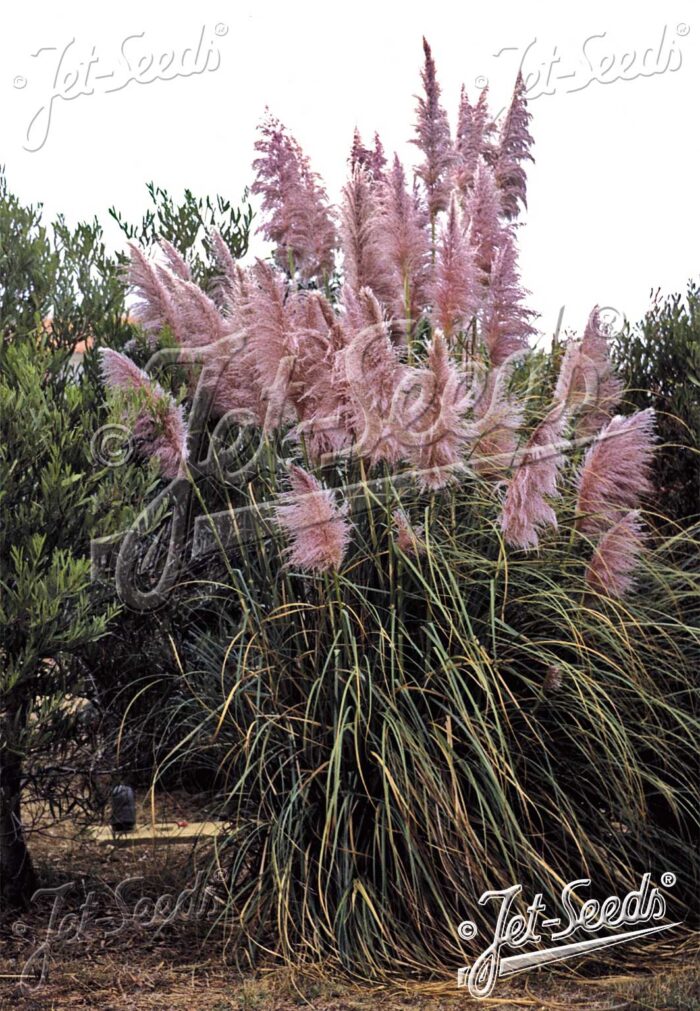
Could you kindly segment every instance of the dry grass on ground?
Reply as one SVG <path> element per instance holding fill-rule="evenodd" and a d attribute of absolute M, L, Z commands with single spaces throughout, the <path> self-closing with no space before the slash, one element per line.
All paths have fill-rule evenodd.
<path fill-rule="evenodd" d="M 171 927 L 157 935 L 154 930 L 126 931 L 110 939 L 106 928 L 92 924 L 78 942 L 53 953 L 46 981 L 31 992 L 21 993 L 15 979 L 0 979 L 0 1009 L 24 1011 L 73 1011 L 289 1011 L 305 1007 L 318 1011 L 368 1011 L 375 1008 L 390 1011 L 455 1011 L 469 1005 L 503 1011 L 514 1009 L 569 1011 L 583 1008 L 606 1011 L 691 1011 L 700 1008 L 700 979 L 697 944 L 687 938 L 681 949 L 659 949 L 657 965 L 636 973 L 595 979 L 581 977 L 574 968 L 565 974 L 540 969 L 501 986 L 495 999 L 476 1003 L 455 988 L 448 969 L 444 982 L 401 988 L 362 988 L 338 979 L 321 968 L 302 974 L 275 968 L 245 977 L 230 964 L 220 932 L 207 937 L 204 924 L 193 922 Z M 37 826 L 31 846 L 44 886 L 55 887 L 71 881 L 77 884 L 66 900 L 65 911 L 78 909 L 91 889 L 108 903 L 109 890 L 127 877 L 142 877 L 144 894 L 180 893 L 208 861 L 210 842 L 196 846 L 105 847 L 83 841 L 66 824 Z M 48 898 L 22 916 L 23 929 L 0 926 L 0 975 L 18 974 L 45 937 L 53 898 Z M 157 816 L 162 819 L 196 818 L 202 814 L 193 798 L 159 797 Z M 142 800 L 139 823 L 149 820 L 148 806 Z"/>

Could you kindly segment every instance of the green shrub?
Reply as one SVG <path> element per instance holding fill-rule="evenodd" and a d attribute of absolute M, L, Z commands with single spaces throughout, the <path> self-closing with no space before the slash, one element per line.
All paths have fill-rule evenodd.
<path fill-rule="evenodd" d="M 124 289 L 115 262 L 106 256 L 98 224 L 82 224 L 71 232 L 60 217 L 51 230 L 41 223 L 41 208 L 24 207 L 8 190 L 4 178 L 0 179 L 0 623 L 3 630 L 0 653 L 0 903 L 21 905 L 31 894 L 35 877 L 25 843 L 21 819 L 21 799 L 30 784 L 33 796 L 57 806 L 72 790 L 65 753 L 80 726 L 67 716 L 63 704 L 68 693 L 98 700 L 88 672 L 76 659 L 80 649 L 102 635 L 118 608 L 113 592 L 107 600 L 91 582 L 90 538 L 115 532 L 132 519 L 132 506 L 153 491 L 153 477 L 128 463 L 118 474 L 96 461 L 92 440 L 108 417 L 94 369 L 74 370 L 71 357 L 79 342 L 89 338 L 122 344 L 135 331 L 124 320 Z"/>
<path fill-rule="evenodd" d="M 208 256 L 211 251 L 207 234 L 214 228 L 219 231 L 234 259 L 240 259 L 247 252 L 250 227 L 253 215 L 249 203 L 243 208 L 232 206 L 229 200 L 219 195 L 214 200 L 195 197 L 189 189 L 185 189 L 183 201 L 177 205 L 168 191 L 149 182 L 147 189 L 153 207 L 146 211 L 139 225 L 129 224 L 113 206 L 109 212 L 127 238 L 140 245 L 151 246 L 161 239 L 167 240 L 186 258 L 195 281 L 206 289 L 217 274 Z M 247 191 L 243 196 L 243 201 L 247 201 Z"/>
<path fill-rule="evenodd" d="M 680 293 L 662 300 L 658 294 L 641 323 L 631 326 L 628 322 L 615 340 L 614 352 L 618 368 L 625 382 L 627 410 L 655 407 L 660 445 L 656 455 L 656 484 L 659 494 L 659 512 L 677 522 L 690 523 L 700 515 L 700 284 L 691 280 L 685 298 Z"/>

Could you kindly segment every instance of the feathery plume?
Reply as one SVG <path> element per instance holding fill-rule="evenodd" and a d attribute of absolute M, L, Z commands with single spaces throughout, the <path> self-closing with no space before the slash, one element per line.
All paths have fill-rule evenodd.
<path fill-rule="evenodd" d="M 155 271 L 176 309 L 178 320 L 178 330 L 183 345 L 191 347 L 200 347 L 215 343 L 230 332 L 229 326 L 213 301 L 194 282 L 185 279 L 163 266 L 156 264 Z"/>
<path fill-rule="evenodd" d="M 224 268 L 217 285 L 221 308 L 227 315 L 221 317 L 227 332 L 217 340 L 192 348 L 191 360 L 202 365 L 197 384 L 196 395 L 191 388 L 192 396 L 206 395 L 209 399 L 208 407 L 212 417 L 219 418 L 227 416 L 229 420 L 241 425 L 263 424 L 266 409 L 256 377 L 250 363 L 247 345 L 248 333 L 253 323 L 252 294 L 254 287 L 254 268 L 245 271 L 233 260 L 227 265 L 226 255 L 231 256 L 221 239 L 221 248 L 213 234 L 209 236 L 211 256 Z"/>
<path fill-rule="evenodd" d="M 567 444 L 560 438 L 566 414 L 556 407 L 537 427 L 525 445 L 521 459 L 507 487 L 500 522 L 506 541 L 512 546 L 524 549 L 537 546 L 539 542 L 539 530 L 547 526 L 557 527 L 556 514 L 547 499 L 559 497 L 557 484 L 559 471 L 564 461 L 563 450 Z"/>
<path fill-rule="evenodd" d="M 364 287 L 356 297 L 350 292 L 344 293 L 350 340 L 342 352 L 342 382 L 347 393 L 349 426 L 355 438 L 354 453 L 369 460 L 372 467 L 382 459 L 394 464 L 400 456 L 394 424 L 395 401 L 407 369 L 400 361 L 396 347 L 389 337 L 387 324 L 381 306 L 370 289 Z"/>
<path fill-rule="evenodd" d="M 519 71 L 510 106 L 500 135 L 495 164 L 495 178 L 501 193 L 501 200 L 504 216 L 509 219 L 515 219 L 519 215 L 520 205 L 527 208 L 526 191 L 526 174 L 522 163 L 527 160 L 534 161 L 530 151 L 533 140 L 527 127 L 532 117 L 527 110 L 526 90 L 522 74 Z"/>
<path fill-rule="evenodd" d="M 377 204 L 370 175 L 362 165 L 357 164 L 350 180 L 343 189 L 340 230 L 344 272 L 346 284 L 356 291 L 367 286 L 372 288 L 380 299 L 386 300 L 392 298 L 391 276 L 381 255 L 378 244 L 376 224 Z"/>
<path fill-rule="evenodd" d="M 210 260 L 215 264 L 219 272 L 213 281 L 211 289 L 212 299 L 220 310 L 226 314 L 233 315 L 237 305 L 243 296 L 245 286 L 244 271 L 234 259 L 228 246 L 217 229 L 212 229 L 208 235 L 208 248 Z"/>
<path fill-rule="evenodd" d="M 600 538 L 586 571 L 586 583 L 592 591 L 614 597 L 622 597 L 633 588 L 633 573 L 644 546 L 645 535 L 640 518 L 639 510 L 631 510 L 625 514 Z"/>
<path fill-rule="evenodd" d="M 303 434 L 308 455 L 312 462 L 324 463 L 349 449 L 352 439 L 349 417 L 350 413 L 346 386 L 342 372 L 342 352 L 348 342 L 348 336 L 342 323 L 322 294 L 314 292 L 293 306 L 294 325 L 298 349 L 298 393 L 295 404 L 299 419 L 296 432 Z"/>
<path fill-rule="evenodd" d="M 312 171 L 308 160 L 297 143 L 278 120 L 269 115 L 260 127 L 260 137 L 254 146 L 261 155 L 252 163 L 257 175 L 250 192 L 262 196 L 262 206 L 265 217 L 258 231 L 277 246 L 275 256 L 279 266 L 290 271 L 298 270 L 303 280 L 330 275 L 334 266 L 334 250 L 337 243 L 335 227 L 327 201 L 327 195 L 318 175 Z"/>
<path fill-rule="evenodd" d="M 605 531 L 627 511 L 637 507 L 642 497 L 651 493 L 653 488 L 650 478 L 653 457 L 655 416 L 652 407 L 629 416 L 615 416 L 601 431 L 588 449 L 578 475 L 577 527 L 586 534 L 597 534 Z"/>
<path fill-rule="evenodd" d="M 251 374 L 244 333 L 233 333 L 213 344 L 197 349 L 195 361 L 202 365 L 197 387 L 197 397 L 203 394 L 209 397 L 209 411 L 213 418 L 228 417 L 231 421 L 241 425 L 263 424 L 265 416 L 265 405 L 262 401 L 259 388 Z"/>
<path fill-rule="evenodd" d="M 484 299 L 482 333 L 488 348 L 491 364 L 498 366 L 515 352 L 527 348 L 530 337 L 537 331 L 530 321 L 537 315 L 522 304 L 528 292 L 521 287 L 517 264 L 517 253 L 514 238 L 510 230 L 503 230 L 500 235 L 498 248 L 492 265 L 489 284 Z"/>
<path fill-rule="evenodd" d="M 359 130 L 355 128 L 353 139 L 353 143 L 349 160 L 352 173 L 357 168 L 363 168 L 367 173 L 371 182 L 383 178 L 386 159 L 379 135 L 375 131 L 373 148 L 367 148 L 363 143 Z"/>
<path fill-rule="evenodd" d="M 560 366 L 554 391 L 554 402 L 567 405 L 571 415 L 578 412 L 586 398 L 591 379 L 588 362 L 581 350 L 581 342 L 576 340 L 568 340 Z"/>
<path fill-rule="evenodd" d="M 462 454 L 468 438 L 468 428 L 464 416 L 471 403 L 464 374 L 450 358 L 446 341 L 441 334 L 435 333 L 428 348 L 427 368 L 412 370 L 412 376 L 419 380 L 421 388 L 419 398 L 414 400 L 410 410 L 404 410 L 402 419 L 403 427 L 397 437 L 407 458 L 417 469 L 417 481 L 422 488 L 436 490 L 453 481 L 462 465 Z"/>
<path fill-rule="evenodd" d="M 171 395 L 127 357 L 112 349 L 102 348 L 100 352 L 102 374 L 106 385 L 111 389 L 138 394 L 137 408 L 132 427 L 132 436 L 142 452 L 156 461 L 163 476 L 167 478 L 174 478 L 182 474 L 188 457 L 187 430 L 181 405 L 177 405 Z"/>
<path fill-rule="evenodd" d="M 578 413 L 577 433 L 582 436 L 595 435 L 610 418 L 610 414 L 620 401 L 623 385 L 614 372 L 609 355 L 607 337 L 600 324 L 599 311 L 597 307 L 591 313 L 582 340 L 568 342 L 561 365 L 555 391 L 555 400 L 568 403 L 573 413 Z"/>
<path fill-rule="evenodd" d="M 450 173 L 454 157 L 449 125 L 446 113 L 440 102 L 441 89 L 437 81 L 435 64 L 429 43 L 423 37 L 424 65 L 421 75 L 425 96 L 418 98 L 416 136 L 411 142 L 423 152 L 424 160 L 415 172 L 423 181 L 426 188 L 429 214 L 433 221 L 437 213 L 447 208 L 451 186 Z"/>
<path fill-rule="evenodd" d="M 432 289 L 433 316 L 448 342 L 456 332 L 465 328 L 476 308 L 475 281 L 475 272 L 469 240 L 458 210 L 454 194 L 450 201 L 448 213 L 438 244 Z"/>
<path fill-rule="evenodd" d="M 589 386 L 589 393 L 583 405 L 577 427 L 580 435 L 585 436 L 592 435 L 599 431 L 610 418 L 622 398 L 623 384 L 620 378 L 615 374 L 609 352 L 608 337 L 601 323 L 599 306 L 595 306 L 590 314 L 581 343 L 581 352 L 591 364 L 591 382 Z"/>
<path fill-rule="evenodd" d="M 416 193 L 408 192 L 403 166 L 396 155 L 392 167 L 386 179 L 378 189 L 379 203 L 377 217 L 377 237 L 379 252 L 391 272 L 394 295 L 390 308 L 397 319 L 407 319 L 409 327 L 418 317 L 423 304 L 427 279 L 429 244 L 427 232 L 427 216 L 419 205 Z"/>
<path fill-rule="evenodd" d="M 422 525 L 414 527 L 411 523 L 409 518 L 403 509 L 397 508 L 392 514 L 394 534 L 398 548 L 408 556 L 417 556 L 425 553 L 426 547 L 424 540 L 424 530 Z"/>
<path fill-rule="evenodd" d="M 190 269 L 185 259 L 180 253 L 168 240 L 161 238 L 159 244 L 161 250 L 165 256 L 167 264 L 172 271 L 184 280 L 191 280 L 191 276 Z"/>
<path fill-rule="evenodd" d="M 181 345 L 185 343 L 185 335 L 177 305 L 156 271 L 155 265 L 150 262 L 138 246 L 129 242 L 130 259 L 127 274 L 127 281 L 136 297 L 136 302 L 132 311 L 135 320 L 139 323 L 150 342 L 154 343 L 162 329 L 167 326 L 177 343 Z"/>
<path fill-rule="evenodd" d="M 563 675 L 562 668 L 558 665 L 550 664 L 547 668 L 543 684 L 543 689 L 546 693 L 559 691 L 563 681 Z"/>
<path fill-rule="evenodd" d="M 141 389 L 157 391 L 159 387 L 146 372 L 141 369 L 130 359 L 125 355 L 111 348 L 99 349 L 101 372 L 104 383 L 109 388 L 118 390 Z"/>
<path fill-rule="evenodd" d="M 196 360 L 202 364 L 197 389 L 210 397 L 209 408 L 213 417 L 228 416 L 231 420 L 243 425 L 260 424 L 268 430 L 293 418 L 291 399 L 293 364 L 296 348 L 287 300 L 284 276 L 258 260 L 246 273 L 236 266 L 230 305 L 232 315 L 225 320 L 226 332 L 216 340 L 196 348 Z M 210 301 L 203 309 L 208 312 L 213 305 Z"/>
<path fill-rule="evenodd" d="M 492 168 L 483 161 L 478 162 L 473 189 L 467 203 L 471 238 L 474 248 L 476 265 L 482 273 L 482 282 L 487 283 L 497 250 L 503 244 L 502 239 L 503 226 L 500 221 L 500 200 Z"/>
<path fill-rule="evenodd" d="M 470 105 L 465 88 L 462 85 L 458 116 L 455 147 L 455 162 L 453 168 L 454 183 L 464 199 L 468 199 L 474 187 L 478 163 L 491 152 L 489 137 L 494 125 L 488 122 L 488 86 L 483 89 L 475 106 Z"/>
<path fill-rule="evenodd" d="M 286 550 L 289 564 L 307 571 L 323 572 L 340 568 L 348 546 L 351 534 L 351 526 L 347 518 L 348 507 L 346 503 L 338 507 L 333 490 L 324 487 L 313 475 L 296 465 L 290 468 L 289 479 L 291 490 L 280 495 L 275 512 L 275 520 L 292 541 Z"/>
<path fill-rule="evenodd" d="M 263 418 L 267 412 L 266 403 L 273 394 L 279 404 L 285 396 L 289 404 L 283 420 L 293 420 L 292 404 L 294 397 L 288 359 L 295 358 L 299 350 L 287 297 L 285 278 L 268 264 L 258 259 L 251 272 L 252 282 L 247 304 L 246 345 L 242 364 L 255 383 L 262 406 Z"/>
<path fill-rule="evenodd" d="M 489 370 L 481 392 L 475 402 L 472 420 L 469 427 L 471 450 L 468 462 L 471 469 L 482 477 L 493 479 L 502 478 L 511 466 L 518 445 L 518 433 L 523 423 L 523 408 L 516 400 L 508 395 L 508 387 L 513 366 L 509 363 Z"/>

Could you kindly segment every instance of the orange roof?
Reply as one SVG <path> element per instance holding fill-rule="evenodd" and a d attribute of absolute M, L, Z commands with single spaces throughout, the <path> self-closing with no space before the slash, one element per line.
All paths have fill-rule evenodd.
<path fill-rule="evenodd" d="M 89 336 L 85 339 L 80 341 L 75 345 L 74 352 L 76 354 L 83 354 L 93 343 L 93 338 Z M 42 325 L 45 332 L 50 332 L 52 327 L 52 317 L 48 316 L 42 320 Z M 128 323 L 138 324 L 138 320 L 127 314 L 125 321 Z"/>

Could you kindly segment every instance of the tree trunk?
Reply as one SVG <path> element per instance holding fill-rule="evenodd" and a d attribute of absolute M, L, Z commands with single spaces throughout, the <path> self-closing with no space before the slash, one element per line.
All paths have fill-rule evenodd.
<path fill-rule="evenodd" d="M 0 746 L 0 909 L 27 907 L 33 893 L 36 889 L 36 876 L 24 836 L 21 819 L 21 781 L 22 765 L 21 756 L 5 743 Z"/>

